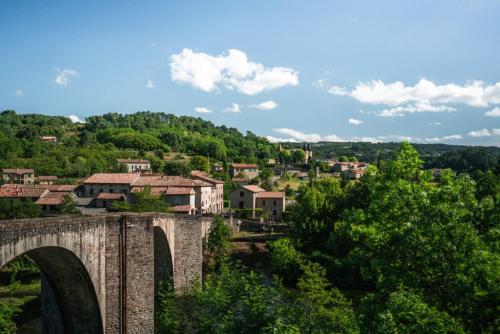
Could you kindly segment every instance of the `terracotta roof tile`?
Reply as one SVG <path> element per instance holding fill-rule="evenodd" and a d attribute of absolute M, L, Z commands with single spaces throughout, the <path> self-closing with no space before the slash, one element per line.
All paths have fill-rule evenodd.
<path fill-rule="evenodd" d="M 168 195 L 191 195 L 195 194 L 195 192 L 193 188 L 189 187 L 171 187 L 165 192 L 167 196 Z"/>
<path fill-rule="evenodd" d="M 224 184 L 224 182 L 220 180 L 217 180 L 209 176 L 208 175 L 206 172 L 197 171 L 193 171 L 192 170 L 191 175 L 192 178 L 196 178 L 202 181 L 212 184 Z"/>
<path fill-rule="evenodd" d="M 50 205 L 48 206 L 55 205 L 53 206 L 59 205 L 62 203 L 63 199 L 62 197 L 40 197 L 35 203 L 35 204 L 40 205 Z"/>
<path fill-rule="evenodd" d="M 259 192 L 263 192 L 266 190 L 264 189 L 263 189 L 255 185 L 248 185 L 241 187 L 249 191 L 257 193 Z"/>
<path fill-rule="evenodd" d="M 210 184 L 199 180 L 194 180 L 186 178 L 179 176 L 157 176 L 141 175 L 139 179 L 136 180 L 133 184 L 133 186 L 140 186 L 145 187 L 143 186 L 158 187 L 173 187 L 171 186 L 180 187 L 184 187 L 211 186 Z"/>
<path fill-rule="evenodd" d="M 27 169 L 17 168 L 15 169 L 3 169 L 3 173 L 8 174 L 15 174 L 20 175 L 25 174 L 34 173 L 34 170 L 32 169 Z"/>
<path fill-rule="evenodd" d="M 180 206 L 174 206 L 170 208 L 172 212 L 183 213 L 190 213 L 193 209 L 194 208 L 189 205 L 184 205 Z"/>
<path fill-rule="evenodd" d="M 105 200 L 119 200 L 124 199 L 124 195 L 120 193 L 112 193 L 102 192 L 101 194 L 100 192 L 96 198 L 96 199 Z"/>
<path fill-rule="evenodd" d="M 139 179 L 140 175 L 133 173 L 96 173 L 91 176 L 84 181 L 85 184 L 129 184 L 129 185 L 133 183 Z"/>
<path fill-rule="evenodd" d="M 256 197 L 259 198 L 285 198 L 285 193 L 283 192 L 275 192 L 263 191 L 265 192 L 261 192 L 257 193 Z"/>

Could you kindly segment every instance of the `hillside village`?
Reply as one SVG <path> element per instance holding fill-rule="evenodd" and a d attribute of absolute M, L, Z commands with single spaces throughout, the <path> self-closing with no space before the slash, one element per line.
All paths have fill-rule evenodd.
<path fill-rule="evenodd" d="M 286 150 L 279 144 L 277 159 L 270 159 L 264 170 L 272 173 L 270 180 L 277 186 L 267 186 L 270 190 L 265 190 L 267 180 L 257 164 L 245 163 L 231 163 L 229 173 L 231 177 L 232 189 L 224 198 L 224 181 L 218 179 L 206 172 L 193 170 L 188 176 L 168 175 L 161 173 L 153 173 L 150 161 L 145 159 L 116 159 L 117 168 L 124 171 L 119 173 L 96 173 L 73 184 L 58 184 L 58 177 L 53 175 L 36 175 L 34 168 L 3 168 L 3 183 L 0 187 L 0 198 L 7 198 L 22 201 L 31 201 L 47 214 L 56 214 L 61 205 L 73 204 L 81 214 L 95 214 L 105 212 L 117 202 L 133 202 L 136 194 L 148 188 L 154 196 L 167 202 L 172 213 L 195 215 L 211 215 L 231 212 L 242 218 L 280 220 L 288 202 L 285 190 L 275 192 L 273 188 L 279 188 L 279 180 L 295 178 L 300 184 L 310 177 L 322 177 L 318 166 L 312 176 L 308 172 L 314 162 L 313 153 L 308 144 L 304 144 L 303 149 Z M 354 180 L 359 179 L 369 164 L 356 162 L 341 162 L 327 159 L 324 163 L 331 167 L 329 172 L 337 177 Z M 294 164 L 285 156 L 298 154 L 299 158 Z M 218 169 L 213 169 L 214 174 L 219 175 L 225 171 Z M 54 137 L 52 142 L 56 143 L 58 138 Z"/>

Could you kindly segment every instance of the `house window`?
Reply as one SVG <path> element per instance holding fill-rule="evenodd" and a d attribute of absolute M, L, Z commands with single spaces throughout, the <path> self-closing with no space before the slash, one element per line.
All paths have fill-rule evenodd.
<path fill-rule="evenodd" d="M 103 207 L 107 207 L 107 202 L 105 201 L 102 202 Z"/>
<path fill-rule="evenodd" d="M 273 212 L 273 216 L 277 216 L 277 210 L 274 209 Z"/>
<path fill-rule="evenodd" d="M 110 188 L 110 193 L 113 193 L 114 191 L 114 189 Z"/>
<path fill-rule="evenodd" d="M 240 191 L 240 197 L 243 197 L 244 196 L 244 192 L 242 191 Z"/>
<path fill-rule="evenodd" d="M 93 195 L 94 193 L 94 189 L 92 188 L 91 187 L 89 191 L 90 195 Z"/>
<path fill-rule="evenodd" d="M 101 187 L 99 191 L 101 194 L 103 191 L 103 189 Z"/>
<path fill-rule="evenodd" d="M 262 204 L 264 207 L 266 205 L 266 201 L 263 201 Z"/>
<path fill-rule="evenodd" d="M 273 206 L 276 206 L 276 201 L 273 201 Z"/>
<path fill-rule="evenodd" d="M 244 209 L 244 203 L 245 202 L 241 201 L 239 203 L 239 209 Z"/>

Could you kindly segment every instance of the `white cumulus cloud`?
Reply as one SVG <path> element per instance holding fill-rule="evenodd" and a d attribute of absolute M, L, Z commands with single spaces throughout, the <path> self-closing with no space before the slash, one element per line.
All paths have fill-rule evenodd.
<path fill-rule="evenodd" d="M 223 110 L 226 112 L 239 113 L 241 111 L 240 106 L 236 103 L 232 103 L 231 107 L 227 107 L 227 108 Z"/>
<path fill-rule="evenodd" d="M 493 135 L 496 136 L 500 136 L 500 129 L 493 129 L 492 132 Z"/>
<path fill-rule="evenodd" d="M 149 79 L 147 82 L 148 83 L 144 86 L 147 88 L 151 89 L 156 87 L 156 86 L 153 81 Z"/>
<path fill-rule="evenodd" d="M 390 107 L 379 112 L 378 115 L 385 117 L 403 116 L 408 113 L 425 112 L 446 112 L 455 111 L 455 108 L 448 106 L 448 104 L 463 104 L 472 107 L 486 107 L 500 104 L 500 82 L 489 85 L 481 81 L 472 81 L 462 85 L 451 83 L 440 85 L 424 78 L 413 85 L 407 85 L 401 81 L 397 81 L 390 83 L 385 83 L 380 80 L 374 80 L 367 82 L 360 82 L 351 90 L 346 89 L 345 87 L 333 86 L 328 90 L 330 94 L 341 96 L 349 96 L 362 103 L 374 105 L 384 105 Z"/>
<path fill-rule="evenodd" d="M 286 135 L 292 139 L 297 142 L 308 142 L 331 141 L 345 141 L 345 140 L 333 134 L 325 136 L 321 136 L 320 134 L 312 133 L 308 134 L 297 130 L 286 128 L 279 128 L 273 130 L 279 133 Z"/>
<path fill-rule="evenodd" d="M 70 69 L 65 69 L 61 70 L 57 70 L 57 74 L 54 80 L 56 84 L 64 86 L 68 86 L 69 82 L 71 78 L 76 78 L 80 75 L 79 74 L 76 70 Z"/>
<path fill-rule="evenodd" d="M 271 100 L 257 104 L 251 105 L 249 106 L 252 108 L 254 108 L 264 110 L 272 110 L 278 107 L 278 104 L 275 102 Z"/>
<path fill-rule="evenodd" d="M 15 96 L 18 97 L 22 97 L 24 94 L 24 92 L 20 89 L 19 89 L 15 91 Z"/>
<path fill-rule="evenodd" d="M 212 110 L 209 109 L 205 107 L 198 107 L 194 108 L 195 112 L 200 113 L 212 113 Z"/>
<path fill-rule="evenodd" d="M 84 123 L 86 122 L 79 117 L 80 116 L 75 115 L 71 114 L 73 115 L 66 116 L 74 123 Z"/>
<path fill-rule="evenodd" d="M 434 142 L 446 141 L 457 140 L 463 139 L 464 138 L 460 135 L 458 134 L 455 134 L 451 135 L 440 137 L 426 138 L 425 141 Z"/>
<path fill-rule="evenodd" d="M 393 107 L 393 108 L 384 109 L 376 113 L 377 116 L 384 117 L 400 117 L 405 116 L 405 114 L 417 113 L 424 112 L 451 112 L 456 110 L 455 108 L 444 105 L 438 105 L 438 106 L 422 103 L 423 104 L 410 105 Z"/>
<path fill-rule="evenodd" d="M 349 118 L 348 121 L 348 123 L 355 125 L 360 125 L 364 123 L 364 121 L 355 119 L 353 118 Z"/>
<path fill-rule="evenodd" d="M 484 128 L 485 129 L 470 131 L 468 134 L 469 136 L 474 137 L 487 137 L 491 136 L 491 134 L 488 129 Z"/>
<path fill-rule="evenodd" d="M 235 90 L 246 95 L 252 95 L 290 85 L 295 86 L 299 84 L 298 75 L 297 71 L 286 67 L 275 67 L 267 68 L 260 63 L 256 63 L 248 60 L 247 55 L 242 51 L 235 49 L 229 49 L 227 53 L 215 56 L 185 48 L 179 54 L 175 54 L 170 57 L 170 71 L 171 79 L 175 82 L 189 84 L 198 89 L 208 92 L 214 91 L 224 87 L 231 90 Z"/>
<path fill-rule="evenodd" d="M 390 135 L 382 135 L 374 137 L 366 136 L 355 136 L 347 138 L 340 137 L 334 134 L 324 136 L 316 133 L 305 133 L 297 130 L 286 128 L 279 128 L 272 130 L 286 136 L 285 138 L 281 137 L 267 136 L 266 138 L 272 142 L 318 142 L 322 141 L 329 142 L 368 142 L 372 143 L 389 142 L 399 142 L 403 141 L 418 142 L 444 142 L 464 139 L 463 136 L 459 134 L 446 135 L 441 137 L 423 138 L 392 134 Z M 500 129 L 494 129 L 495 130 L 500 136 Z"/>
<path fill-rule="evenodd" d="M 487 111 L 484 115 L 484 116 L 495 117 L 500 117 L 500 107 L 496 107 L 491 110 Z"/>
<path fill-rule="evenodd" d="M 339 96 L 343 96 L 348 95 L 350 94 L 345 87 L 335 86 L 333 86 L 329 88 L 328 92 L 331 94 Z"/>

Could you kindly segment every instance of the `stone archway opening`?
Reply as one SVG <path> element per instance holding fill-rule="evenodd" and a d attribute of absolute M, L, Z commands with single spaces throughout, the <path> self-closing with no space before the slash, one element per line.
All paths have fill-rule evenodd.
<path fill-rule="evenodd" d="M 74 253 L 62 247 L 40 247 L 28 251 L 16 257 L 10 263 L 23 256 L 33 260 L 39 268 L 40 274 L 41 295 L 38 301 L 42 320 L 31 325 L 30 333 L 58 334 L 63 333 L 90 333 L 103 334 L 102 320 L 95 290 L 90 277 L 84 265 Z"/>
<path fill-rule="evenodd" d="M 166 234 L 161 227 L 155 225 L 154 230 L 154 271 L 155 305 L 155 312 L 159 307 L 158 293 L 163 289 L 173 289 L 173 265 L 172 256 Z"/>

